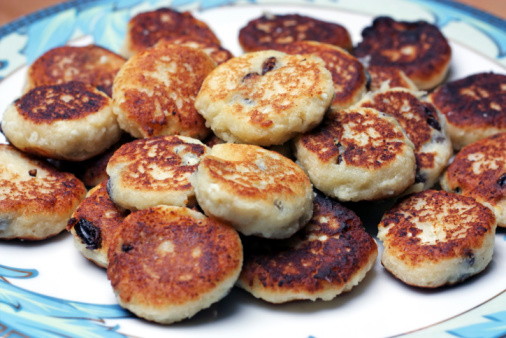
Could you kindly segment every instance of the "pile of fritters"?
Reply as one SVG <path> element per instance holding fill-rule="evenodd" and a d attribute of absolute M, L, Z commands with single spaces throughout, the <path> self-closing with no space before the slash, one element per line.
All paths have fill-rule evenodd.
<path fill-rule="evenodd" d="M 239 32 L 239 42 L 246 54 L 234 57 L 224 48 L 209 26 L 188 13 L 165 8 L 136 15 L 129 23 L 121 56 L 97 46 L 55 48 L 41 56 L 29 68 L 24 95 L 14 102 L 3 115 L 2 128 L 11 145 L 0 148 L 0 182 L 0 238 L 44 239 L 66 228 L 73 234 L 75 246 L 85 257 L 105 268 L 119 303 L 140 317 L 167 324 L 188 318 L 226 296 L 235 284 L 267 302 L 279 303 L 297 300 L 330 300 L 358 284 L 377 261 L 377 242 L 366 232 L 358 215 L 340 203 L 387 200 L 393 205 L 378 224 L 378 237 L 384 245 L 381 261 L 385 268 L 405 283 L 425 288 L 457 283 L 484 270 L 492 258 L 496 225 L 506 227 L 506 75 L 482 73 L 443 85 L 451 62 L 451 47 L 436 26 L 425 22 L 401 22 L 385 17 L 376 18 L 362 33 L 362 41 L 354 47 L 346 27 L 306 16 L 267 14 L 248 23 Z M 81 179 L 61 172 L 33 156 L 44 157 L 62 171 L 70 171 Z M 460 151 L 448 167 L 454 149 Z M 48 216 L 35 222 L 34 214 Z M 437 191 L 439 179 L 445 191 Z M 84 199 L 85 185 L 91 188 Z"/>

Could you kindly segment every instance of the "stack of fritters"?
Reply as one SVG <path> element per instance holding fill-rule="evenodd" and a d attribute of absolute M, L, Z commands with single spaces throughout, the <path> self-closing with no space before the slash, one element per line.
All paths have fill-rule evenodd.
<path fill-rule="evenodd" d="M 340 202 L 388 200 L 394 207 L 386 211 L 378 227 L 378 237 L 383 243 L 382 265 L 400 280 L 419 287 L 434 287 L 459 282 L 484 270 L 492 258 L 496 225 L 505 226 L 506 162 L 503 103 L 506 92 L 505 75 L 484 73 L 439 86 L 426 100 L 424 91 L 441 85 L 450 66 L 451 48 L 437 27 L 426 22 L 399 22 L 387 17 L 378 18 L 362 32 L 363 40 L 354 49 L 346 27 L 300 15 L 266 15 L 245 24 L 238 37 L 245 54 L 235 57 L 223 47 L 209 26 L 188 13 L 165 8 L 136 15 L 129 23 L 122 53 L 130 60 L 97 46 L 56 48 L 43 55 L 29 67 L 26 91 L 5 113 L 1 126 L 12 146 L 1 146 L 0 238 L 42 239 L 57 234 L 67 225 L 81 254 L 106 270 L 119 303 L 140 317 L 167 324 L 188 318 L 226 296 L 235 284 L 257 297 L 274 303 L 308 299 L 330 300 L 357 285 L 374 265 L 379 251 L 375 240 L 366 232 L 359 217 Z M 23 154 L 19 150 L 46 158 L 81 175 L 92 188 L 85 199 L 85 186 L 77 179 Z M 439 180 L 447 192 L 431 190 Z M 454 149 L 460 152 L 444 172 Z M 470 137 L 472 130 L 480 130 L 478 137 Z"/>

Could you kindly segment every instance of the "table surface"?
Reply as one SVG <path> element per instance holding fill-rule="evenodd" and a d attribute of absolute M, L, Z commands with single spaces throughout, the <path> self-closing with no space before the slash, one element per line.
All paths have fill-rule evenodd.
<path fill-rule="evenodd" d="M 0 0 L 0 26 L 19 17 L 33 12 L 39 9 L 53 5 L 58 3 L 65 2 L 60 0 L 25 0 L 21 1 L 5 0 Z M 504 19 L 506 19 L 506 1 L 502 0 L 459 0 L 458 2 L 464 3 L 495 15 Z"/>

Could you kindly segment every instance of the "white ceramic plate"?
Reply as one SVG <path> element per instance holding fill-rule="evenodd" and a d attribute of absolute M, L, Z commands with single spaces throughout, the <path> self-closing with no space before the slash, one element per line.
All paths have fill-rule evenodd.
<path fill-rule="evenodd" d="M 162 326 L 138 319 L 117 305 L 105 272 L 82 257 L 73 246 L 70 236 L 64 233 L 52 239 L 35 243 L 12 241 L 0 241 L 0 332 L 2 336 L 65 337 L 155 337 L 159 336 L 182 337 L 383 337 L 394 335 L 444 337 L 497 337 L 506 335 L 506 231 L 500 228 L 496 236 L 496 246 L 493 261 L 482 274 L 456 286 L 434 290 L 423 290 L 407 286 L 392 277 L 378 262 L 359 286 L 329 302 L 297 302 L 273 306 L 256 299 L 241 290 L 234 290 L 223 300 L 189 320 L 169 326 Z M 170 5 L 180 10 L 193 10 L 196 16 L 210 25 L 225 46 L 238 56 L 241 52 L 237 39 L 239 28 L 266 11 L 274 13 L 297 13 L 339 23 L 348 28 L 355 44 L 360 41 L 360 31 L 379 15 L 389 15 L 400 20 L 414 20 L 423 19 L 438 25 L 450 40 L 453 50 L 450 81 L 480 71 L 506 72 L 506 22 L 471 8 L 448 1 L 396 0 L 342 0 L 284 1 L 186 0 L 165 1 L 115 0 L 73 1 L 38 12 L 0 28 L 0 113 L 20 95 L 27 65 L 48 49 L 66 43 L 81 45 L 94 42 L 116 51 L 121 45 L 128 19 L 139 12 Z M 365 220 L 367 230 L 375 235 L 375 225 Z"/>

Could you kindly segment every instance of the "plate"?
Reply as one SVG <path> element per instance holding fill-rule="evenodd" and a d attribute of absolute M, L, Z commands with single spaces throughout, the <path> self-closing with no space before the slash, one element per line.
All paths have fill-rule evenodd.
<path fill-rule="evenodd" d="M 19 337 L 132 337 L 238 337 L 383 337 L 400 335 L 408 337 L 428 336 L 435 337 L 496 337 L 506 335 L 506 230 L 498 229 L 493 260 L 484 272 L 459 285 L 432 290 L 424 290 L 407 286 L 394 278 L 377 261 L 375 267 L 357 287 L 332 301 L 296 302 L 280 305 L 270 305 L 254 298 L 242 290 L 234 289 L 226 298 L 188 320 L 169 326 L 158 325 L 139 319 L 118 306 L 104 270 L 87 261 L 76 251 L 68 232 L 42 242 L 0 241 L 0 335 Z M 137 13 L 169 5 L 180 10 L 193 10 L 195 16 L 209 24 L 225 46 L 236 55 L 242 54 L 237 39 L 239 29 L 248 21 L 265 13 L 297 13 L 339 23 L 348 28 L 355 44 L 360 40 L 360 32 L 375 16 L 388 15 L 400 20 L 425 20 L 438 25 L 451 42 L 453 56 L 449 80 L 482 71 L 506 72 L 506 21 L 466 6 L 449 1 L 395 0 L 382 1 L 368 0 L 293 0 L 289 2 L 266 0 L 177 0 L 169 1 L 147 0 L 84 0 L 65 3 L 35 13 L 0 28 L 0 115 L 21 93 L 27 65 L 48 49 L 65 43 L 81 45 L 93 42 L 116 51 L 120 48 L 128 19 Z M 366 230 L 376 235 L 375 223 L 365 220 Z M 365 215 L 368 210 L 357 210 Z"/>

